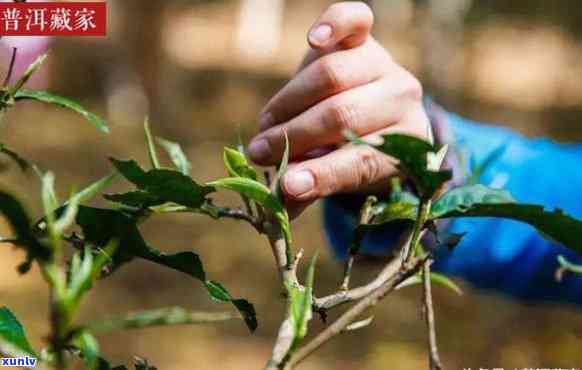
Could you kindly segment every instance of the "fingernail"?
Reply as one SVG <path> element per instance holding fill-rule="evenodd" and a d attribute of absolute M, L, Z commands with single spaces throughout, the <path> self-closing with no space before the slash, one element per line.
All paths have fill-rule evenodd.
<path fill-rule="evenodd" d="M 287 192 L 291 195 L 297 197 L 303 195 L 312 191 L 315 185 L 315 181 L 313 176 L 311 172 L 307 170 L 300 170 L 298 171 L 289 173 L 285 176 L 284 183 L 284 187 Z"/>
<path fill-rule="evenodd" d="M 272 114 L 268 112 L 260 115 L 259 120 L 259 126 L 261 131 L 263 131 L 269 128 L 274 125 L 274 118 Z"/>
<path fill-rule="evenodd" d="M 321 46 L 325 44 L 330 38 L 332 34 L 332 27 L 326 24 L 323 24 L 318 26 L 310 32 L 309 37 L 310 43 Z"/>
<path fill-rule="evenodd" d="M 248 151 L 249 149 L 249 154 L 252 160 L 256 162 L 262 162 L 268 159 L 271 155 L 271 149 L 269 144 L 266 139 L 258 139 L 252 141 L 249 146 Z"/>

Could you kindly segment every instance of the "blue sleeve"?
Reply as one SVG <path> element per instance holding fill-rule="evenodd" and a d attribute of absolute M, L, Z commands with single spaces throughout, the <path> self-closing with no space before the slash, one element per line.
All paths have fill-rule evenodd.
<path fill-rule="evenodd" d="M 582 263 L 582 258 L 564 247 L 542 237 L 533 227 L 515 221 L 489 218 L 461 218 L 449 223 L 447 231 L 455 233 L 468 232 L 460 244 L 452 251 L 440 249 L 436 257 L 435 270 L 463 278 L 478 288 L 498 290 L 524 300 L 569 302 L 582 304 L 582 278 L 567 274 L 561 284 L 555 281 L 554 274 L 558 267 L 557 256 L 563 255 L 574 263 Z M 549 209 L 559 208 L 576 217 L 582 218 L 582 200 L 576 198 L 582 186 L 582 145 L 557 144 L 546 139 L 530 139 L 504 128 L 483 125 L 468 121 L 450 113 L 448 120 L 456 148 L 462 152 L 465 163 L 488 164 L 480 175 L 479 182 L 494 187 L 507 189 L 519 202 L 545 205 Z M 346 250 L 356 219 L 356 215 L 363 200 L 345 196 L 336 196 L 326 200 L 324 204 L 324 221 L 330 243 L 339 258 L 346 257 Z M 387 254 L 390 248 L 403 232 L 397 225 L 368 236 L 364 240 L 362 252 L 376 255 Z M 470 171 L 467 164 L 465 171 Z"/>

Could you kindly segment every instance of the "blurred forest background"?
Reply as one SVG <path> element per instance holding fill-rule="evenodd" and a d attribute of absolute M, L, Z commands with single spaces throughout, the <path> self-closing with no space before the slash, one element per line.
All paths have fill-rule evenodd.
<path fill-rule="evenodd" d="M 51 57 L 33 84 L 76 99 L 108 119 L 113 133 L 103 136 L 77 116 L 57 108 L 35 104 L 20 105 L 9 113 L 1 130 L 2 140 L 46 170 L 54 170 L 62 197 L 74 186 L 78 188 L 110 172 L 107 156 L 147 160 L 141 125 L 145 114 L 150 114 L 156 134 L 182 143 L 194 165 L 195 177 L 205 181 L 225 175 L 221 159 L 222 147 L 234 141 L 240 128 L 246 140 L 256 132 L 255 118 L 264 103 L 292 75 L 306 49 L 306 32 L 320 12 L 332 2 L 320 0 L 231 0 L 227 1 L 175 0 L 109 0 L 109 36 L 105 38 L 2 39 L 2 69 L 8 66 L 10 46 L 19 44 L 19 69 L 49 45 Z M 374 34 L 396 59 L 420 76 L 428 92 L 448 109 L 480 121 L 499 122 L 530 136 L 547 135 L 564 142 L 582 141 L 582 8 L 579 1 L 507 0 L 377 0 L 371 2 L 377 17 Z M 284 307 L 268 245 L 247 226 L 230 221 L 213 222 L 203 217 L 168 216 L 152 220 L 142 228 L 149 243 L 168 251 L 192 249 L 201 255 L 210 276 L 226 285 L 235 295 L 247 298 L 256 304 L 260 326 L 255 335 L 249 335 L 242 323 L 234 322 L 213 326 L 151 329 L 101 336 L 103 351 L 115 363 L 128 363 L 134 355 L 146 357 L 161 370 L 208 369 L 258 369 L 265 365 Z M 510 299 L 464 286 L 466 294 L 462 298 L 437 288 L 436 309 L 440 346 L 447 369 L 477 368 L 580 367 L 582 363 L 582 314 L 576 307 L 521 304 Z M 426 369 L 425 329 L 419 311 L 420 288 L 410 288 L 391 297 L 378 307 L 375 324 L 364 330 L 341 336 L 304 364 L 301 369 Z M 138 309 L 182 305 L 192 309 L 228 309 L 211 301 L 201 286 L 187 277 L 139 261 L 99 284 L 84 306 L 82 317 L 105 316 Z M 37 270 L 21 278 L 14 269 L 24 255 L 4 245 L 0 249 L 0 305 L 9 305 L 26 326 L 37 348 L 48 331 L 47 292 Z M 320 295 L 337 286 L 342 268 L 328 252 L 316 206 L 293 224 L 298 246 L 305 247 L 308 255 L 321 250 L 316 291 Z M 38 215 L 39 184 L 35 177 L 11 169 L 1 174 L 2 187 L 18 190 Z M 355 275 L 363 281 L 374 272 L 360 267 Z M 6 225 L 0 223 L 0 233 L 8 233 Z M 322 327 L 314 320 L 314 332 Z"/>

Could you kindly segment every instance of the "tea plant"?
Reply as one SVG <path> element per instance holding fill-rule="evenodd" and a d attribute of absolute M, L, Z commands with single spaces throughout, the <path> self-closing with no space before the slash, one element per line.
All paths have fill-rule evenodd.
<path fill-rule="evenodd" d="M 36 264 L 50 291 L 50 331 L 46 348 L 37 351 L 30 346 L 22 326 L 7 308 L 0 309 L 0 355 L 38 357 L 38 368 L 67 369 L 80 358 L 88 370 L 128 369 L 124 366 L 113 367 L 101 356 L 95 335 L 122 329 L 136 329 L 159 325 L 191 325 L 237 319 L 242 319 L 252 333 L 257 327 L 257 316 L 251 303 L 230 293 L 222 284 L 209 278 L 200 257 L 191 250 L 168 254 L 148 243 L 141 234 L 140 225 L 147 219 L 169 213 L 185 213 L 205 216 L 217 220 L 228 218 L 247 223 L 266 238 L 272 250 L 286 304 L 286 310 L 266 369 L 292 369 L 335 336 L 343 332 L 356 330 L 371 324 L 374 317 L 361 317 L 393 291 L 415 284 L 423 284 L 422 308 L 427 327 L 430 369 L 442 369 L 437 346 L 432 294 L 432 282 L 459 291 L 459 287 L 443 276 L 430 271 L 437 248 L 454 248 L 463 235 L 446 235 L 437 224 L 439 220 L 461 217 L 503 217 L 525 222 L 537 228 L 546 236 L 574 250 L 581 251 L 582 222 L 559 211 L 549 211 L 540 206 L 519 204 L 507 192 L 473 184 L 444 191 L 445 185 L 451 178 L 451 171 L 441 169 L 447 150 L 417 138 L 396 134 L 384 136 L 381 144 L 372 146 L 399 161 L 400 170 L 410 182 L 410 191 L 404 190 L 399 179 L 390 181 L 390 196 L 385 199 L 370 196 L 362 207 L 341 283 L 336 293 L 317 297 L 315 273 L 317 254 L 312 257 L 304 280 L 296 276 L 304 251 L 295 247 L 289 219 L 280 190 L 280 182 L 285 173 L 289 157 L 289 146 L 275 174 L 262 176 L 247 161 L 242 146 L 224 149 L 223 157 L 228 177 L 202 184 L 190 176 L 191 165 L 178 144 L 152 136 L 147 119 L 144 125 L 149 162 L 148 168 L 132 160 L 109 159 L 115 171 L 60 202 L 54 190 L 55 177 L 51 172 L 43 173 L 34 167 L 41 179 L 42 218 L 35 223 L 15 195 L 0 189 L 0 211 L 11 226 L 14 235 L 0 240 L 25 251 L 26 259 L 17 269 L 24 275 Z M 194 312 L 178 307 L 139 312 L 110 318 L 79 322 L 77 315 L 86 294 L 98 281 L 120 271 L 121 267 L 138 259 L 161 265 L 199 281 L 212 300 L 232 305 L 233 310 L 222 312 Z M 360 287 L 350 287 L 352 271 L 363 237 L 370 231 L 396 222 L 407 226 L 406 238 L 396 248 L 400 253 L 390 261 L 372 281 Z M 13 86 L 2 88 L 1 108 L 3 112 L 22 99 L 31 99 L 59 105 L 80 113 L 101 130 L 107 132 L 107 127 L 103 121 L 72 101 L 44 92 L 23 90 L 23 86 L 43 61 L 43 56 Z M 124 193 L 102 195 L 112 204 L 108 209 L 85 205 L 116 180 L 124 180 L 132 189 Z M 328 311 L 354 303 L 323 330 L 307 341 L 310 320 L 316 315 L 326 322 Z M 211 196 L 219 191 L 231 191 L 240 194 L 241 207 L 218 205 Z M 1 152 L 13 159 L 23 169 L 31 167 L 27 161 L 4 145 L 0 145 Z M 156 152 L 161 146 L 168 154 L 173 166 L 162 165 Z M 437 245 L 424 244 L 423 237 L 427 233 L 436 234 Z M 154 369 L 145 359 L 134 363 L 136 369 Z M 353 137 L 352 141 L 358 145 L 372 145 Z M 564 260 L 563 264 L 573 271 L 579 268 Z"/>

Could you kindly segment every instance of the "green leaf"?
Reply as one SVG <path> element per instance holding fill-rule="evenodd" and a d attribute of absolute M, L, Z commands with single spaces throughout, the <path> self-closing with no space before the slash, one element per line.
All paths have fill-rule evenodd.
<path fill-rule="evenodd" d="M 156 140 L 168 154 L 175 167 L 184 175 L 189 176 L 192 166 L 181 147 L 180 144 L 157 137 Z"/>
<path fill-rule="evenodd" d="M 452 280 L 444 275 L 435 272 L 431 272 L 430 277 L 431 282 L 435 284 L 451 290 L 458 295 L 463 295 L 462 289 Z M 407 287 L 415 285 L 422 284 L 422 274 L 417 274 L 402 282 L 396 289 L 401 289 Z"/>
<path fill-rule="evenodd" d="M 473 207 L 477 207 L 481 205 L 494 205 L 515 204 L 516 202 L 509 192 L 504 190 L 494 189 L 478 184 L 459 187 L 451 190 L 435 201 L 431 209 L 430 218 L 434 219 L 441 218 L 448 214 L 453 212 L 457 213 L 470 211 Z"/>
<path fill-rule="evenodd" d="M 122 204 L 126 206 L 134 208 L 143 209 L 163 204 L 166 202 L 157 196 L 152 194 L 145 191 L 138 190 L 121 194 L 105 194 L 104 197 L 106 199 L 113 202 Z"/>
<path fill-rule="evenodd" d="M 258 325 L 255 308 L 250 302 L 244 299 L 233 299 L 231 302 L 238 310 L 243 316 L 245 322 L 250 331 L 253 332 L 257 329 Z"/>
<path fill-rule="evenodd" d="M 76 102 L 64 97 L 59 96 L 45 91 L 39 91 L 21 90 L 16 92 L 14 96 L 15 100 L 32 100 L 55 105 L 71 110 L 81 115 L 102 132 L 109 133 L 109 129 L 105 121 L 95 114 L 90 112 Z"/>
<path fill-rule="evenodd" d="M 7 156 L 11 159 L 19 166 L 22 171 L 25 171 L 31 167 L 31 164 L 17 153 L 8 148 L 3 144 L 0 144 L 0 153 L 1 153 Z"/>
<path fill-rule="evenodd" d="M 101 370 L 100 365 L 99 349 L 99 345 L 96 339 L 90 332 L 86 331 L 81 331 L 74 339 L 74 344 L 78 347 L 80 351 L 86 366 L 86 370 Z"/>
<path fill-rule="evenodd" d="M 147 174 L 139 165 L 136 161 L 132 160 L 122 161 L 124 160 L 117 160 L 113 158 L 109 158 L 118 172 L 129 181 L 139 187 L 145 186 L 145 178 Z"/>
<path fill-rule="evenodd" d="M 258 325 L 256 317 L 256 313 L 253 305 L 247 301 L 243 299 L 233 299 L 231 295 L 221 283 L 214 281 L 207 281 L 206 286 L 212 298 L 217 301 L 222 302 L 230 302 L 239 310 L 251 332 L 255 330 Z"/>
<path fill-rule="evenodd" d="M 241 177 L 250 179 L 256 181 L 257 179 L 257 175 L 256 171 L 248 162 L 244 154 L 238 150 L 227 147 L 225 147 L 223 154 L 223 160 L 228 172 L 229 176 L 234 177 Z"/>
<path fill-rule="evenodd" d="M 218 301 L 223 302 L 229 302 L 233 299 L 232 298 L 228 292 L 221 283 L 213 281 L 207 281 L 206 284 L 208 290 L 212 298 Z"/>
<path fill-rule="evenodd" d="M 189 177 L 179 172 L 165 169 L 155 169 L 147 172 L 143 171 L 135 161 L 122 161 L 111 159 L 112 163 L 121 174 L 128 180 L 137 186 L 139 190 L 147 192 L 165 202 L 171 202 L 191 208 L 200 208 L 205 201 L 208 194 L 214 191 L 212 187 L 199 185 Z"/>
<path fill-rule="evenodd" d="M 74 195 L 66 204 L 70 203 L 74 198 L 78 198 L 78 203 L 82 204 L 92 199 L 101 191 L 108 186 L 114 181 L 118 174 L 112 173 L 93 183 Z"/>
<path fill-rule="evenodd" d="M 245 178 L 236 177 L 232 178 L 226 178 L 211 182 L 206 185 L 210 186 L 233 191 L 245 196 L 261 205 L 272 212 L 278 220 L 284 235 L 288 249 L 291 247 L 292 240 L 289 217 L 286 210 L 280 200 L 264 185 L 260 182 Z"/>
<path fill-rule="evenodd" d="M 575 251 L 582 252 L 582 221 L 565 214 L 562 210 L 546 211 L 543 206 L 524 204 L 517 204 L 507 191 L 492 189 L 482 185 L 470 185 L 451 190 L 435 202 L 431 210 L 430 219 L 438 219 L 456 217 L 488 217 L 505 218 L 523 222 L 535 227 L 544 235 L 561 244 Z"/>
<path fill-rule="evenodd" d="M 283 205 L 271 192 L 265 185 L 257 181 L 246 178 L 236 177 L 231 178 L 226 178 L 211 182 L 207 184 L 209 186 L 233 191 L 246 196 L 274 213 L 285 212 Z"/>
<path fill-rule="evenodd" d="M 15 95 L 20 92 L 22 87 L 26 84 L 33 74 L 37 71 L 47 58 L 48 54 L 43 54 L 36 59 L 25 71 L 16 83 L 10 88 L 9 95 L 16 97 Z"/>
<path fill-rule="evenodd" d="M 490 154 L 479 163 L 476 162 L 474 157 L 470 157 L 470 171 L 471 175 L 469 179 L 467 180 L 467 184 L 475 185 L 479 183 L 483 173 L 491 167 L 493 163 L 497 162 L 507 150 L 507 145 L 500 145 L 497 149 L 493 150 Z"/>
<path fill-rule="evenodd" d="M 380 145 L 373 145 L 376 149 L 398 160 L 401 169 L 414 183 L 421 197 L 429 200 L 441 186 L 452 178 L 452 173 L 449 171 L 442 171 L 430 170 L 428 161 L 429 155 L 436 156 L 439 152 L 439 148 L 421 139 L 411 136 L 400 134 L 392 134 L 383 136 L 384 142 Z"/>
<path fill-rule="evenodd" d="M 281 189 L 281 182 L 287 170 L 288 166 L 289 159 L 290 153 L 290 145 L 288 136 L 286 131 L 284 130 L 285 143 L 285 147 L 282 159 L 280 164 L 279 164 L 277 173 L 274 179 L 271 187 L 274 193 L 279 200 L 283 202 L 284 198 Z"/>
<path fill-rule="evenodd" d="M 78 306 L 84 293 L 90 290 L 94 283 L 100 275 L 102 270 L 108 262 L 110 262 L 118 246 L 118 241 L 113 239 L 102 249 L 95 249 L 97 254 L 94 256 L 90 246 L 86 245 L 82 255 L 81 252 L 74 254 L 70 270 L 70 282 L 67 291 L 67 297 L 73 305 Z"/>
<path fill-rule="evenodd" d="M 29 355 L 36 356 L 34 351 L 28 341 L 23 327 L 11 311 L 7 307 L 2 307 L 0 310 L 0 353 L 3 353 L 5 349 L 10 354 L 14 354 L 18 355 L 23 353 Z"/>
<path fill-rule="evenodd" d="M 85 188 L 72 196 L 59 208 L 56 209 L 50 216 L 53 218 L 59 218 L 56 228 L 58 232 L 62 232 L 74 222 L 76 218 L 76 214 L 78 210 L 78 206 L 92 199 L 104 188 L 110 185 L 117 175 L 118 174 L 111 174 L 89 185 Z M 54 185 L 46 184 L 48 186 L 47 193 L 49 203 L 51 198 L 55 204 L 59 203 L 53 190 Z M 41 231 L 46 227 L 47 217 L 45 216 L 35 224 L 35 231 Z M 40 174 L 41 178 L 46 182 L 46 175 Z M 53 196 L 49 194 L 53 192 Z"/>
<path fill-rule="evenodd" d="M 150 157 L 151 166 L 155 169 L 161 168 L 158 159 L 155 145 L 152 134 L 151 134 L 149 118 L 147 116 L 144 121 L 144 130 L 147 144 L 149 159 Z"/>
<path fill-rule="evenodd" d="M 192 252 L 181 252 L 174 254 L 166 254 L 150 247 L 148 247 L 141 252 L 139 257 L 157 263 L 186 274 L 199 280 L 206 284 L 206 275 L 200 257 L 196 254 Z"/>
<path fill-rule="evenodd" d="M 354 231 L 350 247 L 350 254 L 354 255 L 358 253 L 363 239 L 368 232 L 381 229 L 387 224 L 392 223 L 399 223 L 405 225 L 411 225 L 416 219 L 418 212 L 418 198 L 409 193 L 402 192 L 393 197 L 390 202 L 382 201 L 375 204 L 372 209 L 372 218 L 370 222 L 366 224 L 359 224 Z"/>
<path fill-rule="evenodd" d="M 4 215 L 15 233 L 15 237 L 18 241 L 18 246 L 24 249 L 27 253 L 27 260 L 19 269 L 21 273 L 28 271 L 31 262 L 36 259 L 43 261 L 48 260 L 51 255 L 51 251 L 40 243 L 32 231 L 32 224 L 29 216 L 20 202 L 13 196 L 5 192 L 0 190 L 0 214 Z"/>
<path fill-rule="evenodd" d="M 377 205 L 374 210 L 374 215 L 373 224 L 385 224 L 397 220 L 408 220 L 413 221 L 416 219 L 418 212 L 418 204 L 411 203 L 403 200 L 403 201 L 392 202 L 386 203 L 382 202 Z"/>
<path fill-rule="evenodd" d="M 136 220 L 132 215 L 126 214 L 120 211 L 103 209 L 85 206 L 81 206 L 78 211 L 76 219 L 77 224 L 81 227 L 85 242 L 100 248 L 104 248 L 109 244 L 111 240 L 118 240 L 119 246 L 111 259 L 108 269 L 112 272 L 116 270 L 124 264 L 130 261 L 140 254 L 142 250 L 147 250 L 147 246 L 139 231 L 136 224 Z"/>
<path fill-rule="evenodd" d="M 97 246 L 105 246 L 113 239 L 118 240 L 119 246 L 112 256 L 110 269 L 114 270 L 135 258 L 140 258 L 172 269 L 188 275 L 202 282 L 212 298 L 231 303 L 240 311 L 251 331 L 256 329 L 256 315 L 252 304 L 242 299 L 234 299 L 223 286 L 215 282 L 208 282 L 202 262 L 198 255 L 189 251 L 180 252 L 175 254 L 167 254 L 148 245 L 142 236 L 137 226 L 137 220 L 134 216 L 118 210 L 110 210 L 81 206 L 76 220 L 82 230 L 86 241 Z"/>
<path fill-rule="evenodd" d="M 46 215 L 53 214 L 58 207 L 59 206 L 59 202 L 55 192 L 55 178 L 53 173 L 47 172 L 42 178 L 42 199 L 44 211 Z"/>

